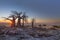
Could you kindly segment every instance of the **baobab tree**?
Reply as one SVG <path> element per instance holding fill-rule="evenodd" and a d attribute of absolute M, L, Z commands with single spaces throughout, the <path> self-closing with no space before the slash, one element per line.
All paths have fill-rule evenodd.
<path fill-rule="evenodd" d="M 15 19 L 16 19 L 14 15 L 9 16 L 8 18 L 4 17 L 1 18 L 4 18 L 6 20 L 10 20 L 12 22 L 11 27 L 15 27 Z M 11 18 L 13 19 L 10 19 Z"/>
<path fill-rule="evenodd" d="M 18 28 L 20 25 L 21 27 L 21 21 L 22 17 L 21 16 L 22 12 L 18 13 L 17 11 L 12 11 L 18 20 L 17 23 Z"/>
<path fill-rule="evenodd" d="M 34 27 L 35 19 L 33 17 L 31 24 L 32 24 L 32 29 Z"/>
<path fill-rule="evenodd" d="M 24 14 L 22 16 L 22 25 L 24 28 L 24 23 L 27 22 L 28 15 L 27 17 L 24 11 Z"/>
<path fill-rule="evenodd" d="M 23 22 L 22 26 L 23 25 L 24 27 L 24 22 L 27 22 L 27 17 L 29 16 L 26 16 L 25 11 L 23 15 L 20 15 L 23 13 L 21 12 L 18 13 L 17 11 L 12 11 L 13 14 L 11 15 L 7 18 L 4 19 L 9 20 L 12 22 L 12 26 L 16 27 L 15 26 L 15 20 L 18 19 L 17 22 L 17 24 L 18 28 L 20 26 L 21 28 L 21 18 Z M 11 19 L 8 18 L 13 18 Z"/>
<path fill-rule="evenodd" d="M 13 18 L 11 19 L 12 23 L 12 27 L 15 27 L 15 22 L 16 18 L 15 15 L 11 15 L 7 18 Z"/>

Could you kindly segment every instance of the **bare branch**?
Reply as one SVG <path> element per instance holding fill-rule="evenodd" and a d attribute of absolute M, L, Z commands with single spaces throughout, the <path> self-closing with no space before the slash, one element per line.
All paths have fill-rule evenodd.
<path fill-rule="evenodd" d="M 5 17 L 1 17 L 4 18 L 6 20 L 8 20 L 13 21 L 10 19 Z"/>

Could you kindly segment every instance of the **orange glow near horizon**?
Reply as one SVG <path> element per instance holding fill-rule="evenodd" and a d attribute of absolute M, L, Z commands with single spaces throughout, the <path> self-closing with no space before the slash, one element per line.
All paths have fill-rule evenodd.
<path fill-rule="evenodd" d="M 51 19 L 47 20 L 39 19 L 35 19 L 35 22 L 38 23 L 49 23 L 60 22 L 60 20 L 55 20 Z M 0 22 L 4 22 L 12 24 L 12 22 L 8 20 L 0 19 Z M 30 19 L 28 19 L 28 23 L 31 23 L 32 20 Z M 17 20 L 16 19 L 16 21 L 17 21 Z"/>
<path fill-rule="evenodd" d="M 0 22 L 3 23 L 8 23 L 10 26 L 12 22 L 8 20 L 6 20 L 0 19 Z"/>
<path fill-rule="evenodd" d="M 54 19 L 45 19 L 47 20 L 43 19 L 36 19 L 36 23 L 60 23 L 60 20 Z"/>

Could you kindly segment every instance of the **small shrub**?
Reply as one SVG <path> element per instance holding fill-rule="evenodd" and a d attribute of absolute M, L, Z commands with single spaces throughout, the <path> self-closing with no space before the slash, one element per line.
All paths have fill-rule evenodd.
<path fill-rule="evenodd" d="M 53 27 L 58 28 L 60 28 L 60 26 L 54 25 L 53 26 Z"/>
<path fill-rule="evenodd" d="M 39 27 L 41 27 L 41 24 L 39 24 Z"/>
<path fill-rule="evenodd" d="M 46 26 L 46 24 L 43 24 L 43 26 Z"/>

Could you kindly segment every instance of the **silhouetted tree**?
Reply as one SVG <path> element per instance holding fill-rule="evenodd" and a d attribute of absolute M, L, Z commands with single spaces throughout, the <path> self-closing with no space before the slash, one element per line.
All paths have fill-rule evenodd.
<path fill-rule="evenodd" d="M 6 19 L 4 20 L 10 20 L 12 22 L 11 27 L 15 27 L 15 16 L 13 15 L 9 16 L 8 18 L 4 17 L 1 17 Z M 13 19 L 8 19 L 11 18 Z"/>
<path fill-rule="evenodd" d="M 33 17 L 31 24 L 32 22 L 32 29 L 34 27 L 35 19 Z"/>
<path fill-rule="evenodd" d="M 20 15 L 23 13 L 21 12 L 18 13 L 17 11 L 12 11 L 13 14 L 11 15 L 7 18 L 4 19 L 9 20 L 12 22 L 12 26 L 16 27 L 15 26 L 15 20 L 18 19 L 17 21 L 17 25 L 18 27 L 21 26 L 21 18 L 23 22 L 22 26 L 23 25 L 24 27 L 24 22 L 27 22 L 27 17 L 29 16 L 26 16 L 25 11 L 23 15 Z M 11 18 L 13 19 L 8 19 Z"/>
<path fill-rule="evenodd" d="M 27 17 L 24 11 L 24 14 L 22 16 L 22 25 L 24 28 L 24 23 L 28 21 L 27 20 L 28 15 Z"/>
<path fill-rule="evenodd" d="M 12 27 L 15 27 L 15 22 L 16 18 L 15 15 L 11 15 L 7 18 L 12 18 L 11 22 L 12 20 Z"/>
<path fill-rule="evenodd" d="M 17 18 L 18 18 L 17 25 L 18 27 L 21 26 L 21 21 L 22 17 L 21 16 L 22 12 L 18 13 L 17 11 L 12 11 Z"/>

